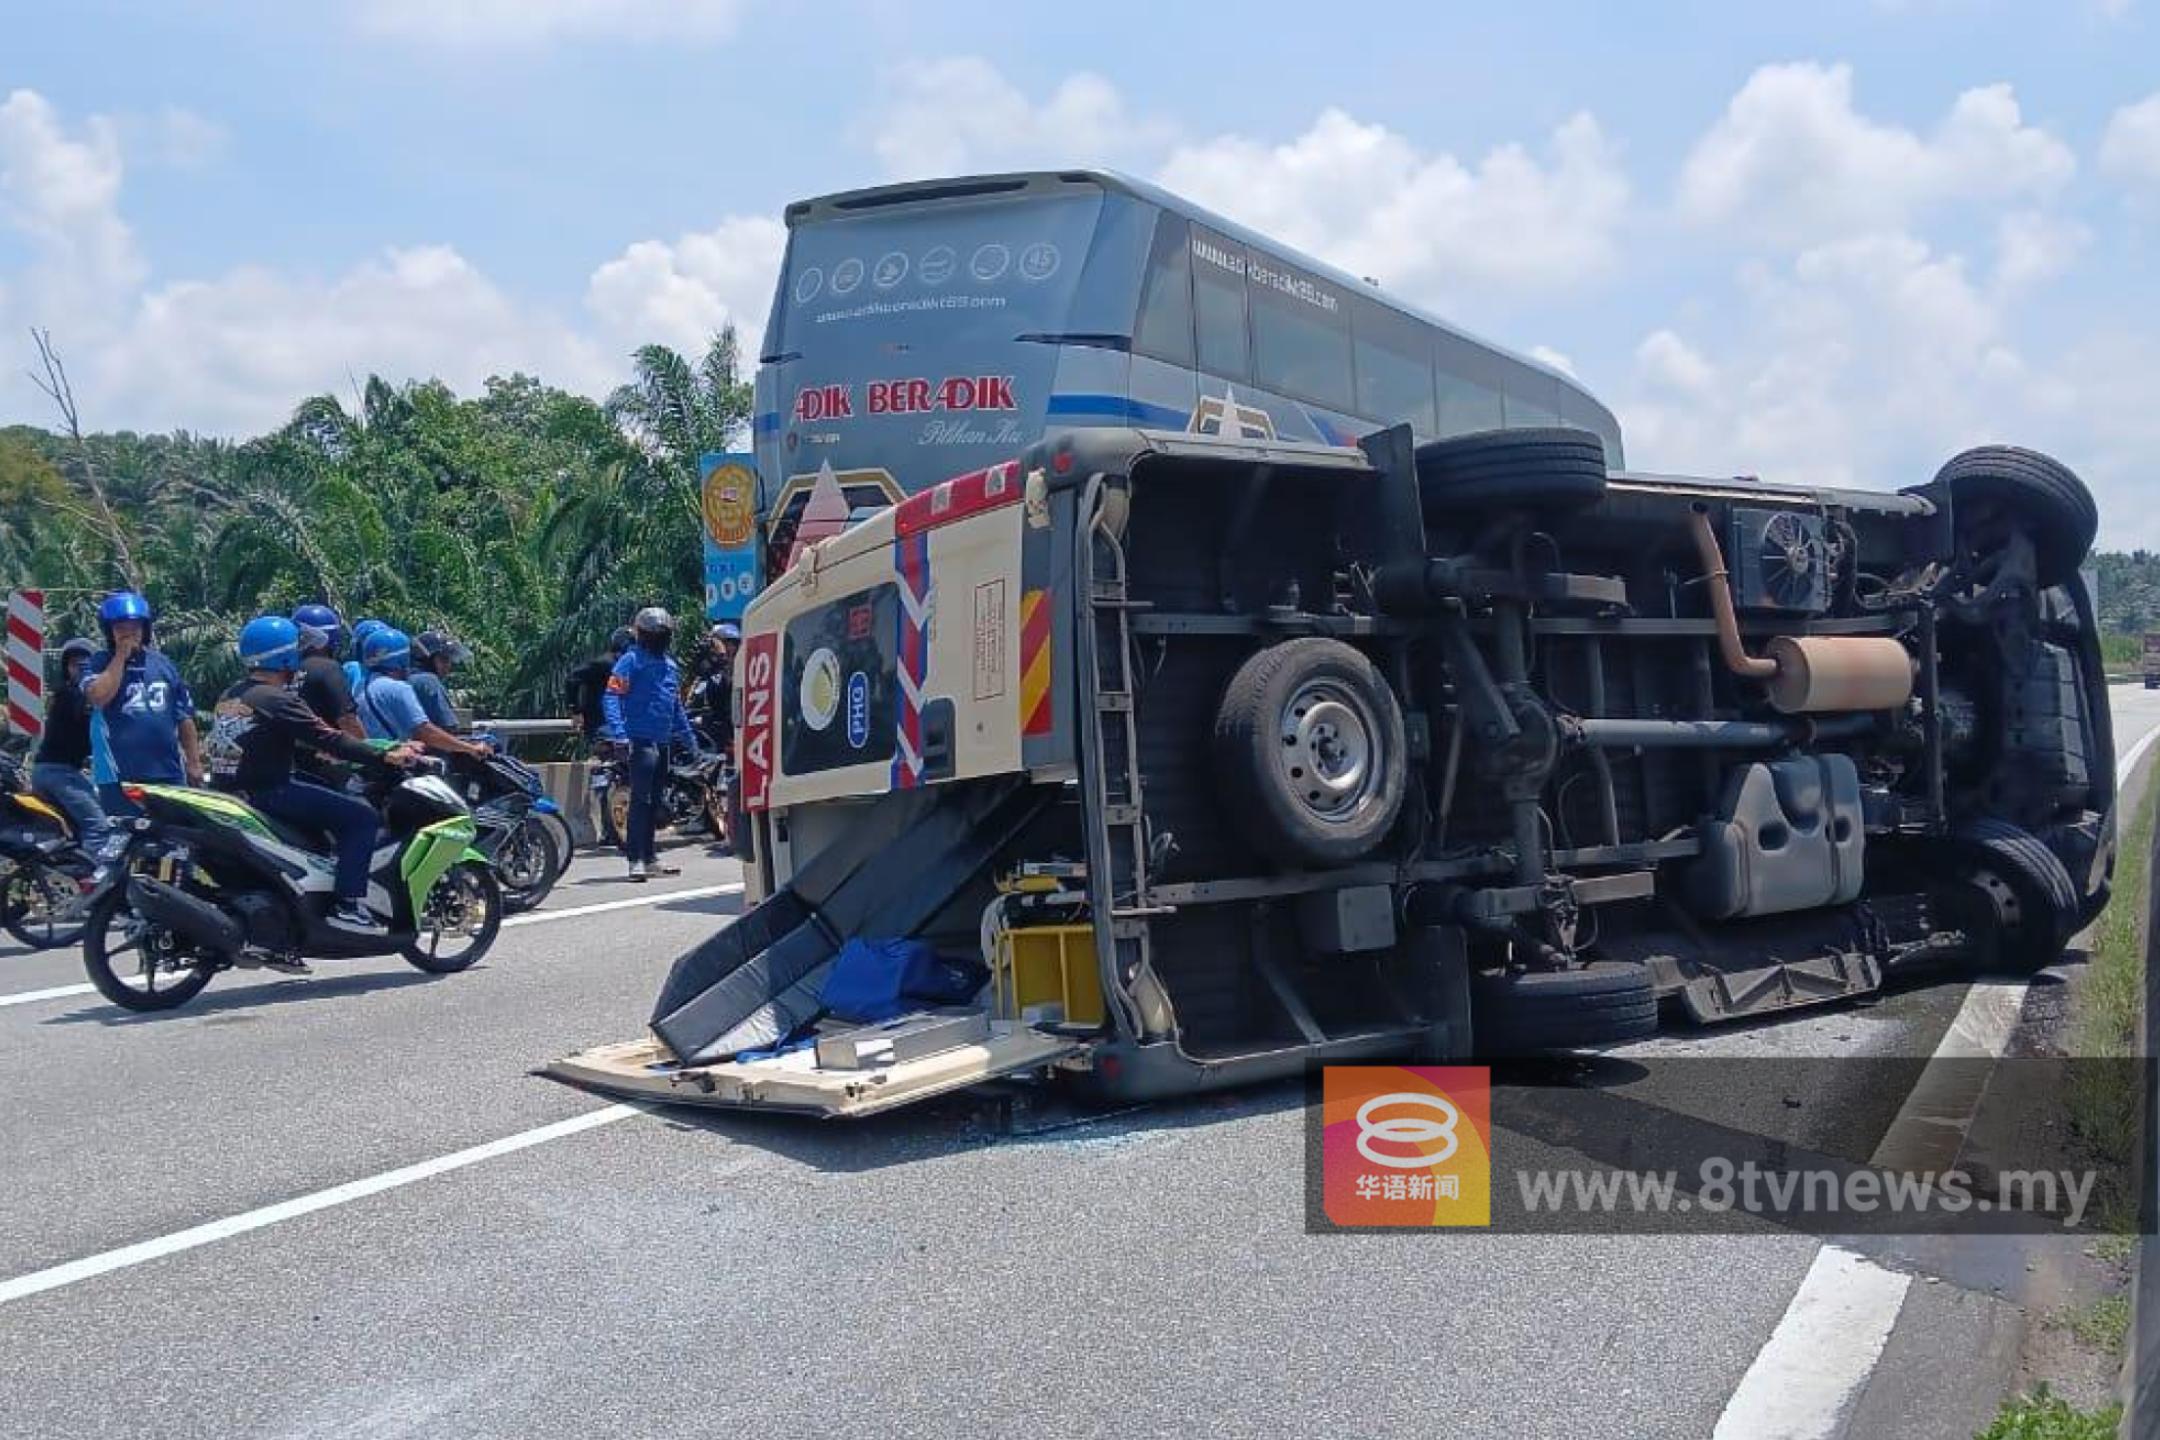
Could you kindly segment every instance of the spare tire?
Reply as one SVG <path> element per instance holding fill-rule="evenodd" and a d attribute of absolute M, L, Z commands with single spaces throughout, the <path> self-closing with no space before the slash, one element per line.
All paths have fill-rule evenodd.
<path fill-rule="evenodd" d="M 1563 427 L 1544 427 L 1470 433 L 1427 443 L 1414 452 L 1422 500 L 1427 510 L 1448 511 L 1491 508 L 1519 508 L 1545 512 L 1574 510 L 1598 503 L 1607 488 L 1607 464 L 1602 441 L 1592 432 Z"/>
<path fill-rule="evenodd" d="M 2072 470 L 2047 455 L 2013 446 L 1973 447 L 1951 458 L 1937 473 L 1933 484 L 1948 491 L 1961 536 L 1972 535 L 1998 512 L 2027 534 L 2034 545 L 2038 583 L 2045 588 L 2073 578 L 2095 541 L 2099 519 L 2095 500 Z"/>
<path fill-rule="evenodd" d="M 1999 954 L 2017 968 L 2037 970 L 2053 962 L 2081 926 L 2081 893 L 2060 859 L 2037 837 L 2015 825 L 1993 818 L 1981 818 L 1961 826 L 1952 837 L 1976 883 L 2006 890 L 2008 905 L 1997 904 L 2006 930 L 2000 938 Z"/>
<path fill-rule="evenodd" d="M 1475 1050 L 1480 1058 L 1505 1058 L 1628 1042 L 1654 1035 L 1658 1027 L 1658 1002 L 1650 969 L 1637 964 L 1603 961 L 1568 970 L 1483 972 L 1472 979 L 1472 1007 Z"/>
<path fill-rule="evenodd" d="M 1214 757 L 1220 800 L 1257 851 L 1289 867 L 1342 865 L 1355 861 L 1374 848 L 1394 825 L 1407 791 L 1407 747 L 1401 709 L 1384 679 L 1364 654 L 1336 640 L 1309 636 L 1269 646 L 1247 659 L 1226 685 L 1216 716 Z"/>

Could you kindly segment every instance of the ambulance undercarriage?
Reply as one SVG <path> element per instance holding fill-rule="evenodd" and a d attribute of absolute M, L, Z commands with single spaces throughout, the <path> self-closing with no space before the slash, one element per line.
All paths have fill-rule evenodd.
<path fill-rule="evenodd" d="M 1346 449 L 1107 429 L 1058 433 L 1013 463 L 953 479 L 812 548 L 750 610 L 737 683 L 748 912 L 676 962 L 645 1038 L 570 1056 L 553 1072 L 598 1089 L 684 1102 L 858 1116 L 1000 1075 L 1056 1076 L 1103 1097 L 1154 1097 L 1285 1074 L 1322 1059 L 1487 1057 L 1624 1043 L 1670 1020 L 1706 1023 L 1865 994 L 1899 967 L 2045 964 L 2105 901 L 2113 848 L 2112 745 L 2090 601 L 2075 572 L 2097 525 L 2089 494 L 2055 461 L 2003 446 L 1965 453 L 1929 484 L 1899 495 L 1607 472 L 1596 438 L 1569 431 L 1495 431 L 1416 447 L 1401 428 Z M 828 1014 L 825 989 L 847 941 L 912 938 L 991 973 L 979 995 L 865 1023 Z"/>

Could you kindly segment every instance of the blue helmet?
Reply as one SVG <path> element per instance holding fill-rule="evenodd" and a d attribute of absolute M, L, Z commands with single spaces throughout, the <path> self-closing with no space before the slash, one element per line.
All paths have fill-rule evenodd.
<path fill-rule="evenodd" d="M 406 633 L 384 624 L 372 633 L 363 644 L 361 659 L 364 666 L 370 670 L 402 670 L 410 668 L 411 643 Z"/>
<path fill-rule="evenodd" d="M 366 640 L 373 634 L 387 627 L 385 622 L 371 618 L 363 618 L 354 624 L 351 635 L 354 658 L 364 659 Z"/>
<path fill-rule="evenodd" d="M 293 671 L 300 666 L 299 627 L 288 617 L 272 614 L 257 617 L 246 624 L 240 632 L 237 649 L 242 663 L 248 670 Z"/>
<path fill-rule="evenodd" d="M 343 628 L 341 617 L 333 607 L 319 602 L 299 605 L 290 615 L 296 625 L 320 631 L 325 637 L 323 648 L 334 654 L 340 647 Z"/>
<path fill-rule="evenodd" d="M 100 627 L 108 644 L 112 643 L 114 623 L 133 620 L 142 622 L 145 630 L 146 639 L 154 619 L 154 612 L 148 600 L 137 591 L 121 591 L 108 596 L 100 605 L 98 615 Z"/>

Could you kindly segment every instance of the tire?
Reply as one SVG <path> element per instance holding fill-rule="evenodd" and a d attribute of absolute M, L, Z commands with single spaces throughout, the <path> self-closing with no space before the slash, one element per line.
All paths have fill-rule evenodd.
<path fill-rule="evenodd" d="M 467 943 L 446 956 L 440 947 L 443 932 L 437 931 L 432 943 L 427 929 L 400 950 L 403 958 L 417 969 L 429 974 L 442 975 L 464 972 L 485 956 L 497 937 L 505 908 L 501 887 L 491 868 L 471 860 L 454 865 L 437 881 L 423 909 L 422 925 L 438 904 L 460 903 L 481 911 L 467 937 Z M 446 890 L 465 892 L 461 895 L 446 894 Z"/>
<path fill-rule="evenodd" d="M 45 865 L 10 866 L 0 884 L 0 927 L 22 944 L 34 950 L 62 949 L 76 945 L 85 931 L 83 920 L 61 921 L 56 918 L 58 911 L 67 904 L 79 902 L 82 892 L 70 877 Z"/>
<path fill-rule="evenodd" d="M 1407 749 L 1401 710 L 1382 676 L 1362 653 L 1333 639 L 1305 637 L 1270 646 L 1249 658 L 1229 680 L 1216 713 L 1214 756 L 1219 799 L 1258 852 L 1288 867 L 1344 865 L 1363 857 L 1387 835 L 1401 810 L 1407 783 Z"/>
<path fill-rule="evenodd" d="M 1658 1030 L 1658 1003 L 1651 974 L 1645 966 L 1611 962 L 1595 962 L 1564 971 L 1486 972 L 1472 977 L 1473 1031 L 1477 1056 L 1496 1058 L 1527 1056 L 1553 1051 L 1612 1045 L 1647 1038 Z"/>
<path fill-rule="evenodd" d="M 538 905 L 551 890 L 563 866 L 552 832 L 534 815 L 527 814 L 503 840 L 494 860 L 505 913 L 518 913 Z"/>
<path fill-rule="evenodd" d="M 2018 969 L 2037 970 L 2055 961 L 2079 928 L 2083 898 L 2061 860 L 2039 839 L 2023 829 L 2000 820 L 1985 818 L 1965 824 L 1953 837 L 1976 881 L 1999 880 L 2015 899 L 2018 920 L 2002 941 L 1999 954 Z"/>
<path fill-rule="evenodd" d="M 603 843 L 608 847 L 619 850 L 623 849 L 627 832 L 630 797 L 627 782 L 611 785 L 603 796 L 600 806 L 600 831 Z"/>
<path fill-rule="evenodd" d="M 1570 511 L 1596 504 L 1605 495 L 1608 471 L 1602 441 L 1592 433 L 1572 428 L 1551 427 L 1480 432 L 1427 443 L 1415 451 L 1421 498 L 1427 510 L 1452 511 L 1493 508 L 1531 509 L 1543 512 Z"/>
<path fill-rule="evenodd" d="M 2088 489 L 2071 470 L 2049 456 L 2013 446 L 1982 446 L 1959 453 L 1939 469 L 1933 484 L 1950 492 L 1954 517 L 1961 529 L 1966 528 L 1968 507 L 1981 512 L 1972 518 L 1983 523 L 1987 512 L 2000 508 L 2030 535 L 2035 549 L 2037 582 L 2044 588 L 2073 578 L 2096 538 L 2099 517 L 2096 504 Z"/>
<path fill-rule="evenodd" d="M 116 947 L 113 940 L 132 922 L 141 924 L 128 904 L 125 883 L 115 884 L 93 905 L 85 922 L 82 940 L 85 970 L 100 994 L 111 1003 L 139 1014 L 171 1010 L 189 1001 L 207 985 L 215 970 L 206 962 L 183 973 L 172 974 L 170 986 L 159 985 L 159 970 L 150 971 L 148 987 L 129 984 L 120 974 L 124 967 L 115 963 L 121 954 L 134 955 L 160 931 L 148 926 L 130 940 L 136 948 Z M 143 977 L 138 963 L 135 975 Z"/>
<path fill-rule="evenodd" d="M 575 836 L 568 822 L 558 813 L 550 813 L 539 821 L 550 835 L 557 859 L 557 864 L 550 884 L 559 883 L 573 861 L 576 844 Z"/>
<path fill-rule="evenodd" d="M 729 808 L 720 790 L 708 788 L 705 794 L 703 809 L 704 820 L 713 844 L 732 848 Z"/>

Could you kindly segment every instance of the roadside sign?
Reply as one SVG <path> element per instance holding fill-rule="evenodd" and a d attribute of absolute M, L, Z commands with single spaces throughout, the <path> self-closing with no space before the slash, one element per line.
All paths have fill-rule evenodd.
<path fill-rule="evenodd" d="M 753 455 L 714 453 L 700 457 L 701 502 L 704 530 L 705 606 L 708 621 L 739 620 L 759 587 L 756 514 L 757 480 Z"/>
<path fill-rule="evenodd" d="M 6 612 L 5 658 L 7 685 L 7 722 L 13 731 L 34 740 L 41 736 L 44 720 L 44 675 L 42 655 L 45 629 L 44 591 L 38 590 L 16 590 L 9 594 Z"/>

